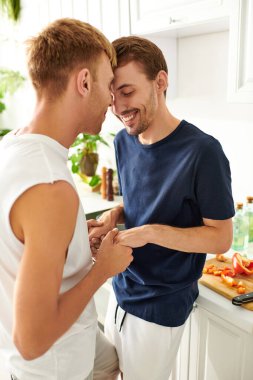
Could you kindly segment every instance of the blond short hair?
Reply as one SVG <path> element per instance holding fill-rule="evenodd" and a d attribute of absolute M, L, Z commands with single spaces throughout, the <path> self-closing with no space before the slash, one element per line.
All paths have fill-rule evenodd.
<path fill-rule="evenodd" d="M 51 95 L 61 95 L 66 88 L 70 73 L 76 69 L 80 68 L 84 65 L 91 70 L 92 75 L 95 75 L 97 62 L 102 53 L 105 52 L 109 59 L 113 69 L 116 64 L 116 55 L 113 46 L 101 32 L 90 24 L 75 19 L 65 18 L 57 20 L 50 24 L 37 36 L 32 38 L 27 41 L 28 70 L 33 84 L 38 93 L 45 89 L 49 89 Z"/>

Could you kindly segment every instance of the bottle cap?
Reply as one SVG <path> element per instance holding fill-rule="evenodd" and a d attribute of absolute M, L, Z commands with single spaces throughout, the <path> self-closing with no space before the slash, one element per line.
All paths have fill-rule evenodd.
<path fill-rule="evenodd" d="M 247 203 L 253 203 L 253 196 L 247 196 L 246 199 L 247 199 Z"/>
<path fill-rule="evenodd" d="M 237 202 L 236 205 L 236 209 L 242 209 L 243 207 L 243 203 L 241 202 Z"/>

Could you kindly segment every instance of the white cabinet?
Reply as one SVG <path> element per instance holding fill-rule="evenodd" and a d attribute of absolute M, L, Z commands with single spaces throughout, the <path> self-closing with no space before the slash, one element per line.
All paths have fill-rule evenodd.
<path fill-rule="evenodd" d="M 230 44 L 229 67 L 228 90 L 228 100 L 232 102 L 249 103 L 253 103 L 253 0 L 231 0 L 232 8 L 230 24 Z"/>
<path fill-rule="evenodd" d="M 63 17 L 76 18 L 90 23 L 105 33 L 108 39 L 112 40 L 120 36 L 129 34 L 129 7 L 128 0 L 46 0 L 22 0 L 21 18 L 17 23 L 13 23 L 5 17 L 1 20 L 0 27 L 0 37 L 5 42 L 6 38 L 13 39 L 20 42 L 31 36 L 35 35 L 50 22 Z"/>
<path fill-rule="evenodd" d="M 229 13 L 229 5 L 227 0 L 155 0 L 130 0 L 131 33 L 132 34 L 147 34 L 165 31 L 171 31 L 192 26 L 195 28 L 199 23 L 200 29 L 204 31 L 206 26 L 203 24 L 208 24 L 207 27 L 211 29 L 211 23 L 215 22 L 218 29 L 222 29 L 227 24 Z M 218 25 L 221 21 L 223 23 Z"/>
<path fill-rule="evenodd" d="M 230 322 L 223 319 L 198 305 L 196 312 L 192 314 L 191 318 L 195 329 L 191 331 L 190 351 L 191 371 L 189 371 L 189 377 L 185 378 L 188 380 L 251 380 L 253 372 L 253 336 L 234 325 Z M 195 351 L 194 357 L 191 353 Z"/>
<path fill-rule="evenodd" d="M 110 41 L 114 40 L 120 36 L 129 34 L 129 19 L 128 0 L 86 0 L 87 4 L 87 21 L 102 31 Z"/>

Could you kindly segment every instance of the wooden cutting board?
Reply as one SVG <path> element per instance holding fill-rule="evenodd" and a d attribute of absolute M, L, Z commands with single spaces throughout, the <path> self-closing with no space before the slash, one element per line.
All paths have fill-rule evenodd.
<path fill-rule="evenodd" d="M 201 284 L 220 294 L 230 300 L 234 297 L 239 295 L 236 290 L 236 289 L 227 285 L 222 281 L 220 276 L 215 276 L 211 274 L 203 274 L 199 282 Z M 253 275 L 241 275 L 237 274 L 235 277 L 236 280 L 242 280 L 246 288 L 246 293 L 253 292 Z M 232 268 L 231 258 L 224 262 L 220 262 L 215 258 L 206 261 L 205 266 L 213 264 L 218 268 L 227 266 Z M 253 302 L 251 302 L 240 306 L 252 311 L 253 311 Z"/>

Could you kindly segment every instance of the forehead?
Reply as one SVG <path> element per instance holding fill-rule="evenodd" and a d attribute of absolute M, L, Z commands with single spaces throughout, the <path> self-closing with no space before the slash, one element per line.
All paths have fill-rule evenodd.
<path fill-rule="evenodd" d="M 144 71 L 143 65 L 137 62 L 132 61 L 122 66 L 117 67 L 114 71 L 114 76 L 113 85 L 116 89 L 123 84 L 136 85 L 141 82 L 145 80 L 148 81 L 148 80 Z"/>
<path fill-rule="evenodd" d="M 97 70 L 96 70 L 98 74 L 101 78 L 104 77 L 107 81 L 108 79 L 108 78 L 112 80 L 114 76 L 113 73 L 110 61 L 108 57 L 105 53 L 102 53 L 101 56 L 98 61 L 97 66 Z"/>

